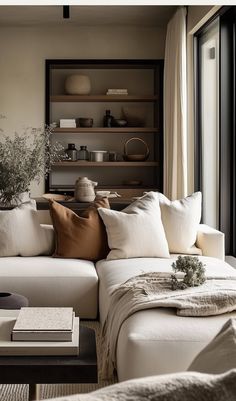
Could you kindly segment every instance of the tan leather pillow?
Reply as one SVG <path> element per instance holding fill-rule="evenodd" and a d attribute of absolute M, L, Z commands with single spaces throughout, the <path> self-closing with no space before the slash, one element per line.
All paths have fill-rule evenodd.
<path fill-rule="evenodd" d="M 94 202 L 94 206 L 89 207 L 79 216 L 68 208 L 61 205 L 55 201 L 50 200 L 50 212 L 55 232 L 55 242 L 56 246 L 55 250 L 54 257 L 69 258 L 76 258 L 90 260 L 97 260 L 105 258 L 109 251 L 107 240 L 107 236 L 105 227 L 97 211 L 97 207 L 110 208 L 107 197 Z"/>

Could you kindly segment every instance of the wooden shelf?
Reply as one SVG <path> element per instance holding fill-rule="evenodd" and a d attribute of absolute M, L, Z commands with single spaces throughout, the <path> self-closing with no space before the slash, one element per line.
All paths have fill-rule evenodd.
<path fill-rule="evenodd" d="M 53 95 L 51 96 L 50 97 L 50 101 L 53 102 L 153 102 L 158 100 L 158 96 L 154 95 L 147 96 L 143 96 L 121 95 Z"/>
<path fill-rule="evenodd" d="M 97 127 L 85 128 L 80 127 L 76 128 L 57 128 L 53 129 L 53 133 L 58 133 L 56 134 L 65 133 L 102 133 L 107 134 L 114 133 L 118 134 L 131 133 L 153 133 L 158 132 L 158 128 L 152 127 L 121 127 L 123 128 L 117 127 L 111 128 Z"/>
<path fill-rule="evenodd" d="M 123 161 L 117 162 L 102 162 L 82 161 L 64 161 L 62 162 L 57 162 L 52 165 L 55 167 L 151 167 L 158 166 L 159 163 L 154 161 L 136 162 Z"/>

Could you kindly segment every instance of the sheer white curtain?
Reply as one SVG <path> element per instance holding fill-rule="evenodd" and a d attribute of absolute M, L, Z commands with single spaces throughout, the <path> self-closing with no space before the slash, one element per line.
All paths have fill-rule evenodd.
<path fill-rule="evenodd" d="M 186 82 L 187 78 L 186 69 L 186 8 L 180 6 L 168 24 L 165 51 L 164 84 L 164 193 L 171 199 L 178 199 L 187 196 L 187 102 L 187 93 Z"/>

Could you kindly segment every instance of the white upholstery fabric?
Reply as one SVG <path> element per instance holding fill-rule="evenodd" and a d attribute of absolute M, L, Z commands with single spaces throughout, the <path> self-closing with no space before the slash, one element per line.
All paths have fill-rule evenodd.
<path fill-rule="evenodd" d="M 111 249 L 106 259 L 116 259 L 140 257 L 169 257 L 168 245 L 162 223 L 158 197 L 156 193 L 150 192 L 140 199 L 132 203 L 121 212 L 108 209 L 100 208 L 98 210 L 101 217 L 106 227 L 109 248 Z"/>
<path fill-rule="evenodd" d="M 5 258 L 0 258 L 0 285 L 1 291 L 5 291 L 16 292 L 25 296 L 29 299 L 29 306 L 73 306 L 77 314 L 82 318 L 94 319 L 97 315 L 98 279 L 95 267 L 93 263 L 89 261 L 72 259 L 63 259 L 48 257 L 7 257 Z"/>
<path fill-rule="evenodd" d="M 215 336 L 229 316 L 236 316 L 236 313 L 204 318 L 178 317 L 173 309 L 162 309 L 160 308 L 155 310 L 149 310 L 137 312 L 125 321 L 121 328 L 117 346 L 117 363 L 119 380 L 126 380 L 132 378 L 180 371 L 186 370 L 193 359 L 208 342 Z M 171 271 L 171 265 L 176 256 L 170 259 L 160 259 L 149 258 L 109 261 L 106 260 L 97 262 L 96 267 L 100 281 L 99 298 L 100 321 L 104 322 L 109 306 L 109 295 L 114 288 L 133 276 L 150 271 L 160 271 L 162 272 Z M 216 277 L 223 274 L 236 277 L 236 270 L 226 263 L 215 258 L 201 257 L 200 255 L 200 259 L 206 266 L 207 274 Z"/>
<path fill-rule="evenodd" d="M 0 211 L 0 257 L 15 256 L 19 255 L 24 256 L 48 255 L 53 253 L 53 231 L 50 229 L 46 229 L 40 226 L 38 219 L 37 212 L 35 209 L 35 202 L 28 202 L 12 210 L 6 211 Z"/>
<path fill-rule="evenodd" d="M 236 319 L 229 319 L 221 329 L 214 339 L 200 352 L 194 360 L 188 369 L 188 370 L 193 371 L 216 374 L 223 373 L 231 369 L 236 369 Z"/>
<path fill-rule="evenodd" d="M 201 223 L 198 227 L 197 239 L 196 243 L 197 247 L 201 248 L 203 256 L 209 256 L 217 258 L 224 260 L 225 258 L 225 238 L 224 233 L 221 232 L 206 225 L 202 224 Z"/>
<path fill-rule="evenodd" d="M 162 194 L 158 193 L 161 211 L 161 216 L 169 248 L 170 253 L 193 254 L 201 254 L 201 251 L 194 247 L 197 236 L 197 232 L 201 217 L 201 201 L 202 199 L 201 192 L 197 192 L 181 200 L 171 201 Z"/>

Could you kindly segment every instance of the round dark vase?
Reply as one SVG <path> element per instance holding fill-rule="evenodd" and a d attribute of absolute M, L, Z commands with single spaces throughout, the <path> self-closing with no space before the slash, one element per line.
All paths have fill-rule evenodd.
<path fill-rule="evenodd" d="M 27 307 L 29 303 L 28 304 L 28 299 L 22 295 L 14 293 L 4 292 L 0 292 L 0 309 L 19 309 L 22 307 Z"/>

